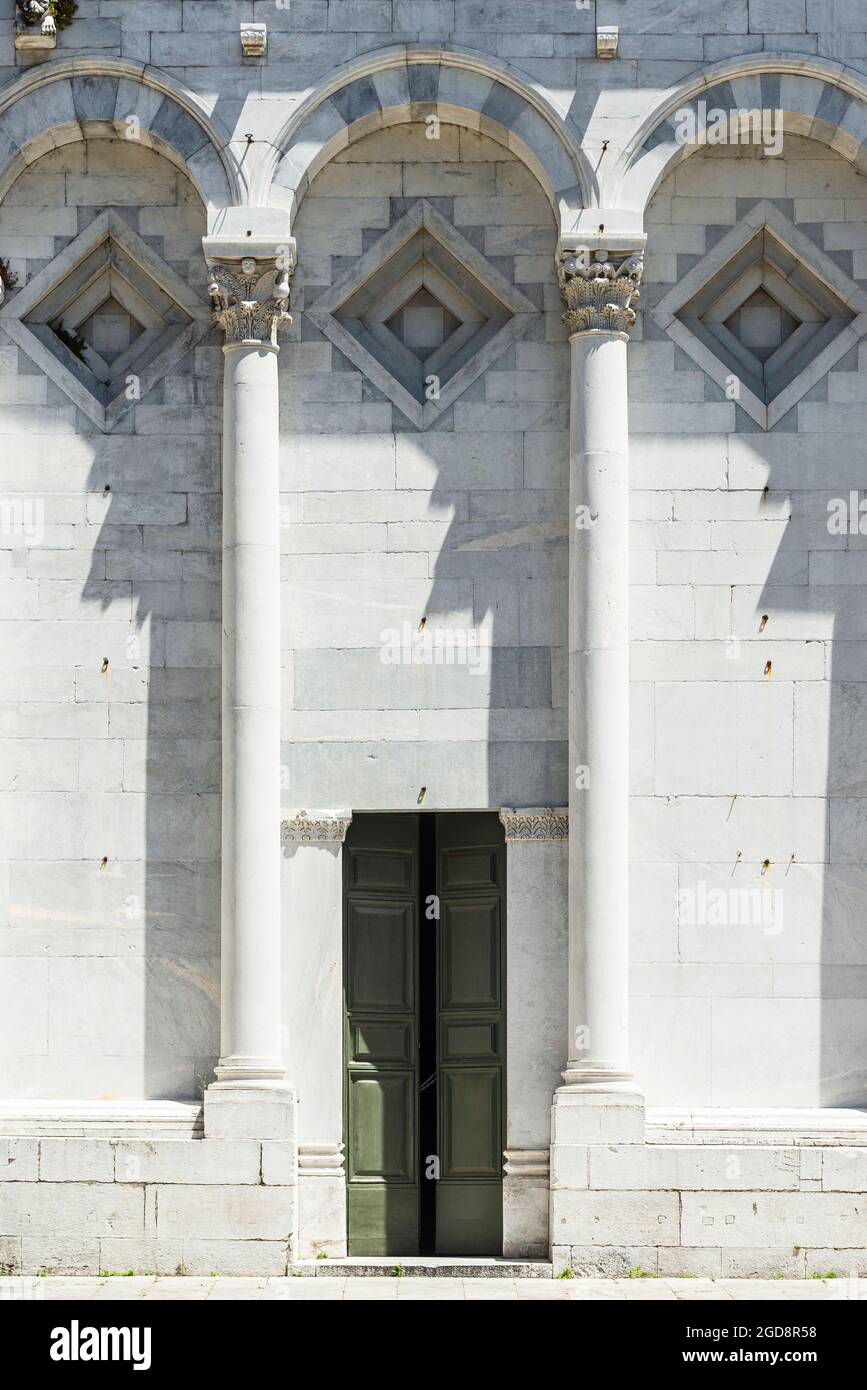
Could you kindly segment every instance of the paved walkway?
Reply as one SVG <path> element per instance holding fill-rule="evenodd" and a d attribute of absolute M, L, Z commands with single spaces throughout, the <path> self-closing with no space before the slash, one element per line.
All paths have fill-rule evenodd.
<path fill-rule="evenodd" d="M 613 1280 L 480 1278 L 476 1279 L 425 1278 L 332 1278 L 130 1277 L 118 1276 L 103 1278 L 48 1277 L 44 1278 L 0 1278 L 0 1301 L 21 1299 L 102 1301 L 111 1300 L 282 1300 L 303 1301 L 373 1299 L 397 1300 L 432 1299 L 461 1300 L 467 1299 L 532 1301 L 660 1300 L 667 1301 L 816 1300 L 867 1299 L 867 1279 L 803 1280 L 726 1280 L 658 1278 Z"/>

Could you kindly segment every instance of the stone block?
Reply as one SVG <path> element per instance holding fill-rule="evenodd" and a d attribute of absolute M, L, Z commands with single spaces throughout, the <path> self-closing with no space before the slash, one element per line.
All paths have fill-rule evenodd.
<path fill-rule="evenodd" d="M 42 1182 L 85 1182 L 111 1183 L 114 1178 L 114 1147 L 111 1141 L 105 1139 L 53 1138 L 47 1137 L 40 1140 L 40 1178 Z"/>
<path fill-rule="evenodd" d="M 219 1239 L 246 1241 L 288 1241 L 296 1227 L 295 1193 L 292 1187 L 284 1187 L 177 1184 L 153 1187 L 156 1205 L 156 1234 L 159 1240 Z"/>
<path fill-rule="evenodd" d="M 15 1276 L 21 1274 L 22 1256 L 22 1243 L 21 1238 L 12 1236 L 8 1237 L 0 1237 L 0 1277 Z"/>
<path fill-rule="evenodd" d="M 266 1140 L 261 1145 L 260 1181 L 269 1185 L 291 1185 L 296 1182 L 298 1173 L 298 1152 L 296 1143 Z"/>
<path fill-rule="evenodd" d="M 290 1247 L 287 1241 L 279 1240 L 242 1238 L 238 1239 L 184 1239 L 182 1263 L 184 1274 L 191 1276 L 197 1275 L 283 1277 L 289 1272 Z"/>
<path fill-rule="evenodd" d="M 822 1151 L 822 1185 L 825 1192 L 836 1191 L 857 1192 L 862 1193 L 867 1190 L 867 1150 L 832 1147 Z M 811 1175 L 815 1176 L 815 1172 L 811 1169 Z"/>
<path fill-rule="evenodd" d="M 850 1195 L 811 1192 L 787 1193 L 711 1193 L 683 1192 L 682 1197 L 682 1237 L 684 1244 L 695 1246 L 713 1245 L 728 1248 L 746 1248 L 767 1250 L 771 1248 L 820 1245 L 859 1249 L 867 1248 L 867 1215 L 862 1201 Z"/>
<path fill-rule="evenodd" d="M 108 1235 L 138 1237 L 144 1235 L 144 1207 L 143 1190 L 139 1187 L 123 1187 L 113 1183 L 51 1182 L 25 1183 L 0 1183 L 0 1230 L 12 1234 L 19 1233 L 23 1236 L 82 1239 L 84 1234 L 95 1242 L 101 1237 Z"/>
<path fill-rule="evenodd" d="M 174 1275 L 183 1272 L 183 1241 L 161 1241 L 151 1238 L 132 1239 L 128 1238 L 103 1237 L 99 1242 L 99 1272 L 126 1274 L 131 1270 L 137 1275 L 157 1274 Z"/>
<path fill-rule="evenodd" d="M 572 1188 L 583 1189 L 588 1187 L 589 1157 L 591 1150 L 588 1145 L 557 1143 L 551 1148 L 550 1163 L 550 1188 Z M 516 1196 L 523 1190 L 518 1188 Z"/>
<path fill-rule="evenodd" d="M 552 1113 L 552 1145 L 579 1146 L 589 1144 L 611 1143 L 640 1144 L 644 1139 L 644 1107 L 642 1097 L 625 1093 L 599 1093 L 577 1087 L 561 1088 L 555 1092 Z"/>
<path fill-rule="evenodd" d="M 298 1189 L 299 1214 L 297 1246 L 297 1259 L 316 1259 L 323 1253 L 330 1258 L 340 1258 L 346 1255 L 346 1186 L 344 1176 L 326 1176 L 322 1174 L 301 1173 Z"/>
<path fill-rule="evenodd" d="M 67 1234 L 47 1232 L 34 1236 L 25 1235 L 22 1240 L 21 1274 L 68 1275 L 76 1274 L 90 1277 L 100 1274 L 99 1239 L 83 1234 L 89 1227 L 84 1223 L 78 1232 Z"/>
<path fill-rule="evenodd" d="M 675 1278 L 692 1277 L 707 1279 L 719 1279 L 722 1274 L 722 1251 L 712 1249 L 696 1249 L 681 1246 L 677 1247 L 658 1247 L 658 1272 L 661 1277 Z"/>
<path fill-rule="evenodd" d="M 569 1190 L 552 1190 L 552 1240 L 555 1244 L 645 1246 L 678 1245 L 681 1239 L 679 1195 L 675 1192 L 600 1192 Z"/>
<path fill-rule="evenodd" d="M 622 1147 L 608 1144 L 591 1147 L 589 1151 L 589 1187 L 595 1189 L 678 1189 L 684 1191 L 696 1189 L 797 1191 L 799 1184 L 798 1150 L 752 1146 L 718 1148 L 709 1146 L 651 1145 L 626 1145 Z"/>
<path fill-rule="evenodd" d="M 805 1252 L 788 1245 L 778 1245 L 772 1248 L 724 1248 L 719 1252 L 721 1256 L 721 1276 L 725 1279 L 772 1279 L 781 1276 L 792 1279 L 805 1277 Z"/>
<path fill-rule="evenodd" d="M 562 1267 L 571 1267 L 581 1278 L 610 1280 L 628 1278 L 630 1273 L 639 1269 L 648 1274 L 655 1274 L 663 1247 L 648 1245 L 632 1245 L 623 1244 L 606 1246 L 578 1245 L 566 1248 L 566 1256 Z M 602 1298 L 620 1299 L 620 1292 L 617 1288 L 608 1290 L 602 1289 L 598 1292 Z M 555 1274 L 559 1272 L 555 1264 Z M 680 1252 L 675 1250 L 674 1256 Z"/>
<path fill-rule="evenodd" d="M 29 1182 L 38 1180 L 38 1139 L 23 1137 L 0 1137 L 0 1182 L 23 1181 Z M 4 1262 L 0 1254 L 0 1265 Z"/>
<path fill-rule="evenodd" d="M 805 1251 L 804 1275 L 808 1278 L 815 1276 L 823 1277 L 833 1273 L 841 1283 L 839 1289 L 836 1284 L 833 1293 L 841 1298 L 861 1298 L 860 1285 L 851 1291 L 842 1281 L 852 1279 L 863 1280 L 867 1275 L 867 1253 L 855 1251 L 843 1251 L 835 1249 L 821 1248 Z"/>
<path fill-rule="evenodd" d="M 212 1085 L 204 1093 L 205 1136 L 209 1139 L 252 1139 L 291 1142 L 295 1136 L 295 1115 L 296 1099 L 294 1093 L 287 1088 L 222 1088 L 218 1085 Z"/>
<path fill-rule="evenodd" d="M 254 1139 L 226 1140 L 208 1138 L 185 1141 L 157 1140 L 119 1140 L 116 1146 L 116 1180 L 120 1183 L 197 1184 L 251 1184 L 260 1182 L 259 1147 Z"/>
<path fill-rule="evenodd" d="M 503 1253 L 506 1258 L 519 1259 L 547 1259 L 549 1251 L 549 1184 L 546 1178 L 512 1177 L 505 1175 L 503 1186 Z"/>

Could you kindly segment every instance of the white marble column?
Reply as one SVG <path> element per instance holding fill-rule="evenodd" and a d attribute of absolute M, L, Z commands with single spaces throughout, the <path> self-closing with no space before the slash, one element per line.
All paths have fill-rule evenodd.
<path fill-rule="evenodd" d="M 261 1106 L 289 1091 L 281 1050 L 280 838 L 280 629 L 278 329 L 288 322 L 289 273 L 295 257 L 290 246 L 207 238 L 205 244 L 215 321 L 224 332 L 223 470 L 222 815 L 221 1056 L 206 1101 L 206 1130 L 237 1134 L 255 1127 L 258 1137 L 271 1137 Z M 240 1100 L 247 1118 L 228 1120 L 232 1101 Z M 274 1116 L 281 1136 L 286 1126 Z"/>
<path fill-rule="evenodd" d="M 571 349 L 569 614 L 569 1026 L 565 1087 L 620 1091 L 632 1087 L 628 1042 L 629 945 L 628 937 L 629 683 L 628 568 L 629 500 L 626 349 L 642 265 L 639 254 L 614 256 L 603 250 L 578 250 L 560 260 L 560 280 Z"/>

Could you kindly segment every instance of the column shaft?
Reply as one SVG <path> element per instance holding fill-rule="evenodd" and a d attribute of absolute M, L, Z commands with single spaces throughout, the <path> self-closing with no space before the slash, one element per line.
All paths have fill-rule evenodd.
<path fill-rule="evenodd" d="M 626 334 L 591 330 L 571 336 L 569 619 L 569 1056 L 565 1078 L 567 1084 L 625 1081 L 629 1079 L 627 1024 L 628 1002 L 628 769 L 629 709 L 628 584 L 629 506 L 626 368 Z"/>
<path fill-rule="evenodd" d="M 223 465 L 223 596 L 221 1058 L 217 1073 L 220 1082 L 283 1078 L 280 1042 L 280 639 L 279 457 L 277 347 L 259 342 L 229 342 L 225 347 Z"/>

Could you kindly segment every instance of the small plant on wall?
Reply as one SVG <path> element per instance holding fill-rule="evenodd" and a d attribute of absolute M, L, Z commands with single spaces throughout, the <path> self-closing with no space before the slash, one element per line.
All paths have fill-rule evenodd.
<path fill-rule="evenodd" d="M 71 23 L 78 8 L 76 0 L 51 0 L 50 11 L 55 21 L 56 29 L 60 31 L 68 27 Z"/>

